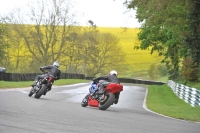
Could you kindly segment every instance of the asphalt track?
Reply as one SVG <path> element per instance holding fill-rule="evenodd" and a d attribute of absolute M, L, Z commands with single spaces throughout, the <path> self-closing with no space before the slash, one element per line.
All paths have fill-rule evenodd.
<path fill-rule="evenodd" d="M 81 83 L 83 84 L 70 85 L 58 87 L 54 86 L 50 92 L 48 92 L 46 96 L 42 96 L 40 99 L 36 99 L 33 97 L 28 97 L 28 93 L 30 90 L 30 88 L 15 89 L 0 89 L 0 133 L 200 133 L 200 123 L 179 120 L 166 117 L 156 114 L 146 110 L 143 106 L 146 92 L 146 86 L 139 86 L 132 84 L 124 84 L 124 89 L 121 93 L 119 102 L 117 105 L 113 105 L 105 111 L 99 110 L 98 108 L 90 107 L 82 107 L 80 103 L 83 98 L 88 92 L 89 83 Z"/>

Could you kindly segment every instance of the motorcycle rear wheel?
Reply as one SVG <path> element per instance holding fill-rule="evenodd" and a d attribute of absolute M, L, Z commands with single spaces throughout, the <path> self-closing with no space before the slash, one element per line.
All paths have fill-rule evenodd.
<path fill-rule="evenodd" d="M 43 95 L 46 90 L 47 92 L 47 85 L 46 84 L 42 84 L 42 86 L 40 90 L 35 94 L 35 98 L 39 98 Z"/>
<path fill-rule="evenodd" d="M 115 98 L 115 95 L 111 93 L 107 93 L 106 95 L 105 93 L 104 99 L 99 102 L 99 109 L 101 110 L 105 110 L 111 106 L 112 105 Z"/>

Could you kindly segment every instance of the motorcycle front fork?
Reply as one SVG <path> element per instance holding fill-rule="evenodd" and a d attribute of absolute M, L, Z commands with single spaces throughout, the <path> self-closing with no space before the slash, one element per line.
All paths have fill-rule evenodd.
<path fill-rule="evenodd" d="M 32 88 L 32 92 L 37 92 L 39 89 L 39 84 L 38 84 L 33 87 Z"/>
<path fill-rule="evenodd" d="M 101 96 L 99 95 L 100 96 L 96 95 L 92 96 L 92 99 L 95 99 L 99 101 L 103 100 L 105 95 L 103 93 Z"/>

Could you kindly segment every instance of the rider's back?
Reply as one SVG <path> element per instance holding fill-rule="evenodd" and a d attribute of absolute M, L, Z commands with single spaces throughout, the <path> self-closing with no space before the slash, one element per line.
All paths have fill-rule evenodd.
<path fill-rule="evenodd" d="M 47 72 L 55 77 L 57 77 L 59 75 L 60 71 L 58 68 L 52 65 L 48 65 L 50 66 L 45 66 L 40 69 L 44 69 L 49 71 Z"/>
<path fill-rule="evenodd" d="M 120 82 L 117 76 L 115 75 L 110 75 L 106 76 L 102 76 L 97 78 L 100 79 L 107 80 L 108 82 L 120 84 Z"/>

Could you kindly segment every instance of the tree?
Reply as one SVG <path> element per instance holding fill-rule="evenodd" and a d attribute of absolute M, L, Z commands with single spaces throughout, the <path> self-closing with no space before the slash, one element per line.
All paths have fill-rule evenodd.
<path fill-rule="evenodd" d="M 6 26 L 4 21 L 5 19 L 6 18 L 2 17 L 0 19 L 0 63 L 3 64 L 4 64 L 6 52 L 6 47 L 7 49 L 8 45 L 6 41 L 6 36 L 8 32 L 7 26 Z"/>
<path fill-rule="evenodd" d="M 151 80 L 155 80 L 161 77 L 163 77 L 167 75 L 167 71 L 166 67 L 160 64 L 152 64 L 149 69 L 149 76 Z"/>
<path fill-rule="evenodd" d="M 63 58 L 67 54 L 65 54 L 70 47 L 70 45 L 66 37 L 72 32 L 72 26 L 74 23 L 73 19 L 73 15 L 69 11 L 69 4 L 65 3 L 68 1 L 62 0 L 50 0 L 52 1 L 44 0 L 40 1 L 38 0 L 37 5 L 33 4 L 29 4 L 30 13 L 28 13 L 24 16 L 20 14 L 20 10 L 13 12 L 9 15 L 10 21 L 11 24 L 12 22 L 12 30 L 16 32 L 22 39 L 23 37 L 23 43 L 25 44 L 32 56 L 31 59 L 32 64 L 29 64 L 30 67 L 37 68 L 42 65 L 48 65 L 57 60 L 62 60 L 62 63 L 68 62 L 69 58 Z M 35 25 L 26 24 L 32 22 Z M 16 15 L 18 12 L 18 16 Z"/>
<path fill-rule="evenodd" d="M 18 48 L 19 52 L 13 53 L 14 58 L 13 65 L 16 69 L 25 64 L 27 69 L 32 70 L 32 72 L 38 72 L 38 67 L 44 65 L 48 65 L 57 60 L 60 62 L 62 72 L 77 73 L 83 73 L 87 76 L 94 76 L 100 74 L 106 74 L 112 69 L 123 70 L 125 65 L 124 61 L 125 55 L 120 46 L 118 38 L 112 34 L 99 32 L 96 25 L 90 20 L 88 22 L 91 26 L 85 27 L 74 26 L 72 17 L 74 16 L 69 13 L 64 0 L 59 1 L 57 0 L 46 1 L 42 0 L 37 2 L 37 9 L 29 5 L 31 12 L 25 17 L 21 14 L 20 10 L 18 10 L 9 14 L 9 27 L 13 33 L 9 38 L 11 43 L 11 47 L 9 53 L 16 47 Z M 27 50 L 20 51 L 21 46 L 24 46 Z M 26 56 L 26 63 L 21 63 Z M 32 24 L 28 24 L 31 20 Z M 22 52 L 24 57 L 21 56 Z"/>
<path fill-rule="evenodd" d="M 199 10 L 200 5 L 200 1 L 194 0 L 190 0 L 190 8 L 189 17 L 190 21 L 188 27 L 188 31 L 186 35 L 185 40 L 184 46 L 185 48 L 184 55 L 186 59 L 184 60 L 188 60 L 188 56 L 192 58 L 193 62 L 194 63 L 190 65 L 192 65 L 194 70 L 198 73 L 199 70 L 197 69 L 200 69 L 200 8 Z M 190 81 L 191 81 L 191 78 L 194 82 L 198 81 L 198 76 L 199 78 L 200 73 L 195 76 L 194 77 L 195 73 L 193 75 L 191 74 L 192 75 L 188 78 L 185 78 Z"/>
<path fill-rule="evenodd" d="M 118 71 L 125 70 L 122 68 L 125 68 L 125 54 L 121 49 L 121 48 L 119 44 L 119 39 L 113 35 L 109 33 L 101 33 L 97 34 L 98 38 L 97 37 L 98 44 L 97 49 L 93 49 L 90 54 L 91 62 L 93 62 L 94 63 L 89 65 L 88 71 L 93 72 L 91 75 L 106 74 L 111 70 L 113 70 L 113 69 Z"/>
<path fill-rule="evenodd" d="M 192 61 L 193 60 L 189 57 L 186 57 L 183 61 L 182 74 L 185 80 L 188 81 L 193 82 L 197 82 L 198 76 L 198 69 L 196 67 L 196 63 Z"/>
<path fill-rule="evenodd" d="M 162 0 L 150 0 L 152 1 L 144 0 L 135 0 L 130 2 L 128 6 L 128 7 L 133 8 L 137 10 L 137 17 L 139 22 L 143 22 L 143 24 L 141 28 L 141 32 L 138 35 L 139 40 L 141 40 L 141 46 L 136 48 L 145 49 L 150 48 L 152 54 L 154 51 L 158 51 L 160 55 L 162 55 L 166 58 L 162 61 L 165 62 L 169 73 L 170 79 L 175 79 L 179 77 L 179 66 L 180 58 L 186 56 L 186 52 L 182 52 L 187 50 L 187 48 L 183 45 L 183 41 L 186 36 L 187 32 L 190 28 L 189 29 L 189 24 L 190 20 L 188 18 L 190 12 L 193 6 L 191 6 L 192 2 L 193 1 L 181 0 L 176 1 L 170 0 L 166 1 Z"/>
<path fill-rule="evenodd" d="M 73 36 L 77 38 L 72 40 L 76 40 L 76 43 L 74 43 L 74 49 L 73 60 L 71 65 L 74 66 L 76 65 L 76 71 L 83 72 L 87 76 L 94 76 L 102 74 L 107 74 L 110 70 L 115 69 L 119 71 L 126 67 L 125 63 L 125 54 L 121 49 L 121 47 L 119 43 L 119 39 L 115 36 L 109 33 L 103 33 L 99 32 L 96 25 L 90 20 L 89 22 L 90 26 L 83 28 L 81 32 L 82 33 L 77 34 L 79 35 Z"/>

